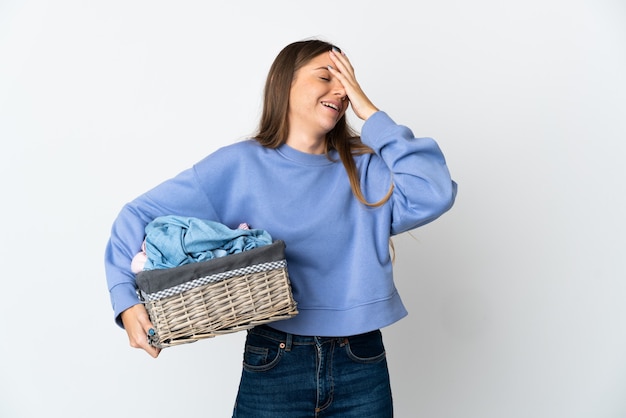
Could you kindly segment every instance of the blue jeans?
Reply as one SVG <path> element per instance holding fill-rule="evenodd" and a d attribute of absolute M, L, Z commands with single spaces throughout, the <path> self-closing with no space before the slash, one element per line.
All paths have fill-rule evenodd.
<path fill-rule="evenodd" d="M 278 331 L 264 325 L 249 330 L 246 341 L 241 381 L 233 414 L 233 418 L 293 418 L 316 417 L 369 418 L 389 418 L 393 416 L 392 396 L 385 351 L 380 330 L 359 335 L 346 337 L 327 337 L 299 336 Z"/>

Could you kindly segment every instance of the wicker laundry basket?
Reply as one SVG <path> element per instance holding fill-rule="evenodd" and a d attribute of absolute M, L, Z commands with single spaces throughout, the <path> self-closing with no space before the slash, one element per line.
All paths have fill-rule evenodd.
<path fill-rule="evenodd" d="M 150 339 L 152 346 L 163 348 L 183 344 L 251 328 L 257 325 L 290 318 L 298 313 L 291 289 L 284 252 L 285 245 L 283 241 L 278 240 L 270 244 L 239 253 L 202 262 L 188 264 L 174 268 L 143 271 L 136 275 L 138 293 L 147 310 L 156 332 Z"/>

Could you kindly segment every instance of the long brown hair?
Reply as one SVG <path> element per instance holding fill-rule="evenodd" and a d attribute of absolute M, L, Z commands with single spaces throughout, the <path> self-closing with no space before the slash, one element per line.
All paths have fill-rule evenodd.
<path fill-rule="evenodd" d="M 295 75 L 298 70 L 312 59 L 330 50 L 334 46 L 327 42 L 315 39 L 295 42 L 288 45 L 278 54 L 270 68 L 265 85 L 263 105 L 258 131 L 254 138 L 262 145 L 271 148 L 277 148 L 286 141 L 289 131 L 288 117 L 290 89 Z M 361 142 L 360 135 L 347 123 L 345 113 L 326 136 L 326 153 L 328 157 L 330 150 L 336 150 L 346 170 L 353 193 L 358 200 L 366 205 L 375 207 L 383 205 L 390 197 L 393 190 L 393 183 L 387 193 L 380 201 L 371 203 L 366 200 L 361 190 L 359 177 L 353 155 L 375 153 L 370 147 Z"/>

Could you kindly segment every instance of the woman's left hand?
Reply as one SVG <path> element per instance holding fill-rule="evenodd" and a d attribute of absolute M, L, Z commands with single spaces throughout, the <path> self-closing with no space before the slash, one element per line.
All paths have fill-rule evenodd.
<path fill-rule="evenodd" d="M 330 57 L 334 65 L 329 70 L 342 84 L 346 91 L 347 97 L 351 104 L 353 110 L 357 117 L 363 120 L 367 120 L 371 115 L 379 110 L 370 100 L 365 94 L 358 83 L 354 74 L 354 69 L 347 57 L 344 53 L 334 50 L 330 50 Z"/>

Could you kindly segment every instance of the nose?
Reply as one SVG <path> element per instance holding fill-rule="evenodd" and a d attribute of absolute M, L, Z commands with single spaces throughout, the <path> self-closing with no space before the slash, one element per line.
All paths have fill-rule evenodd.
<path fill-rule="evenodd" d="M 333 94 L 342 101 L 344 101 L 347 97 L 345 89 L 341 83 L 338 79 L 334 79 L 333 82 L 334 83 L 333 88 Z"/>

